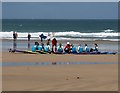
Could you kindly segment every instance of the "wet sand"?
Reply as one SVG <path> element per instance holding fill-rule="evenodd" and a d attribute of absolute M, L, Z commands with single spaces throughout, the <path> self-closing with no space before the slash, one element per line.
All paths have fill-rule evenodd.
<path fill-rule="evenodd" d="M 79 65 L 60 65 L 40 66 L 4 66 L 2 67 L 3 73 L 2 72 L 3 77 L 2 81 L 3 91 L 117 91 L 118 89 L 118 64 L 81 64 Z M 44 55 L 23 54 L 19 53 L 16 54 L 12 53 L 3 53 L 2 56 L 2 62 L 118 62 L 118 55 L 56 55 L 52 54 Z"/>
<path fill-rule="evenodd" d="M 67 44 L 65 43 L 70 42 L 72 44 L 81 44 L 79 43 L 83 44 L 87 43 L 88 45 L 89 43 L 92 44 L 96 43 L 101 44 L 107 44 L 105 43 L 112 44 L 118 44 L 120 41 L 116 41 L 102 40 L 93 40 L 95 41 L 88 40 L 57 40 L 58 43 L 63 43 Z M 11 39 L 0 39 L 0 41 L 5 42 L 11 42 L 12 44 L 13 40 Z M 35 39 L 37 40 L 30 40 L 31 43 L 37 42 L 41 43 L 40 39 Z M 28 40 L 16 40 L 19 42 L 28 42 Z M 47 43 L 47 40 L 44 40 L 43 43 Z M 51 41 L 50 40 L 50 42 L 51 42 Z"/>

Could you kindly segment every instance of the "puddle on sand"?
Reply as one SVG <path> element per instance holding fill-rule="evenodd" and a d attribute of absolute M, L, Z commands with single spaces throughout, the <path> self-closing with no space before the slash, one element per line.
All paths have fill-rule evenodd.
<path fill-rule="evenodd" d="M 118 64 L 118 62 L 2 62 L 1 61 L 0 66 L 42 66 L 55 65 L 77 65 L 75 64 L 79 65 L 84 64 L 82 65 L 92 64 L 90 65 L 97 64 Z"/>

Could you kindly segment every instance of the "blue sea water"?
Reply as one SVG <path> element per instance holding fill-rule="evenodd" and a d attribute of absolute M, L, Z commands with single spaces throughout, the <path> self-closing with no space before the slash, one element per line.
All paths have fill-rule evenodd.
<path fill-rule="evenodd" d="M 27 34 L 30 33 L 32 37 L 32 39 L 38 39 L 39 35 L 43 33 L 43 34 L 47 36 L 50 35 L 52 39 L 52 37 L 56 37 L 58 41 L 59 40 L 103 40 L 118 41 L 118 20 L 103 20 L 91 19 L 87 20 L 83 19 L 84 20 L 76 19 L 41 19 L 3 19 L 2 22 L 2 32 L 0 32 L 0 38 L 7 39 L 13 39 L 12 37 L 13 31 L 19 32 L 18 33 L 18 39 L 23 39 L 21 40 L 27 39 Z"/>
<path fill-rule="evenodd" d="M 27 40 L 27 36 L 29 32 L 31 35 L 31 40 L 40 40 L 39 37 L 39 35 L 43 33 L 46 36 L 50 35 L 49 36 L 51 39 L 55 37 L 58 40 L 64 40 L 68 41 L 72 40 L 89 41 L 93 41 L 93 43 L 88 43 L 89 47 L 93 47 L 93 44 L 95 40 L 100 40 L 105 41 L 103 40 L 114 41 L 119 41 L 119 37 L 118 24 L 118 20 L 114 20 L 112 19 L 108 20 L 96 19 L 88 19 L 90 20 L 84 19 L 3 19 L 2 22 L 2 32 L 0 32 L 0 39 L 9 39 L 6 41 L 4 40 L 1 45 L 0 47 L 2 47 L 3 51 L 9 51 L 6 49 L 11 48 L 13 48 L 13 42 L 10 40 L 13 40 L 13 31 L 17 32 L 18 36 L 17 40 L 17 48 L 20 49 L 28 49 L 28 45 L 27 42 L 20 42 L 26 40 Z M 99 47 L 100 51 L 112 51 L 117 52 L 118 50 L 118 44 L 117 42 L 113 44 L 114 43 L 107 43 L 99 44 Z M 30 50 L 32 46 L 33 44 L 34 46 L 34 42 L 30 42 Z M 83 43 L 82 45 L 84 45 Z M 19 41 L 20 40 L 22 41 Z"/>

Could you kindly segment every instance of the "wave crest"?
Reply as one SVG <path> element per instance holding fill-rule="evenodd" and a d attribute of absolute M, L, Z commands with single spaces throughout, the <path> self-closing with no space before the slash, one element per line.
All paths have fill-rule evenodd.
<path fill-rule="evenodd" d="M 85 38 L 89 39 L 87 38 L 91 39 L 89 38 L 103 39 L 108 38 L 109 40 L 109 36 L 111 40 L 112 37 L 116 37 L 116 39 L 120 36 L 118 34 L 120 33 L 114 32 L 112 31 L 114 30 L 107 30 L 106 29 L 107 33 L 106 32 L 92 33 L 84 33 L 72 31 L 62 32 L 33 32 L 35 33 L 31 32 L 31 34 L 30 32 L 32 39 L 38 39 L 40 34 L 42 34 L 42 33 L 46 36 L 50 36 L 50 38 L 56 37 L 57 38 L 61 40 L 67 39 L 71 40 L 69 39 L 78 39 Z M 13 37 L 13 31 L 9 31 L 11 32 L 0 32 L 0 39 L 12 39 Z M 27 32 L 23 32 L 22 34 L 22 32 L 18 32 L 18 39 L 27 39 L 28 32 L 27 34 Z"/>

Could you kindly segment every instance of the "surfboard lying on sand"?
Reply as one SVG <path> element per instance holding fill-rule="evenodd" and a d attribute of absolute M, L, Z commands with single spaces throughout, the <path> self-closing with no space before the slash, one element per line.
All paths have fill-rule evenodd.
<path fill-rule="evenodd" d="M 84 52 L 80 53 L 73 53 L 76 54 L 98 54 L 96 55 L 101 54 L 116 54 L 118 52 Z"/>
<path fill-rule="evenodd" d="M 32 52 L 31 50 L 23 50 L 13 49 L 9 49 L 9 52 L 14 52 L 12 53 L 17 52 L 21 53 L 34 54 L 49 54 L 49 52 L 46 52 L 37 50 L 36 52 Z"/>
<path fill-rule="evenodd" d="M 36 52 L 32 52 L 31 50 L 21 50 L 13 49 L 9 49 L 9 52 L 14 52 L 12 53 L 17 52 L 21 53 L 34 54 L 51 54 L 51 52 L 46 52 L 37 50 Z M 72 54 L 92 54 L 90 55 L 94 54 L 98 55 L 99 54 L 116 54 L 118 52 L 84 52 L 80 53 L 69 53 Z M 55 52 L 57 53 L 52 53 L 55 54 L 69 54 L 67 53 L 59 53 Z"/>
<path fill-rule="evenodd" d="M 37 50 L 35 51 L 41 54 L 50 54 L 52 52 L 46 52 Z"/>
<path fill-rule="evenodd" d="M 17 52 L 21 53 L 34 54 L 38 54 L 38 52 L 33 52 L 29 50 L 21 50 L 13 49 L 9 49 L 9 52 L 13 52 L 11 53 Z"/>

